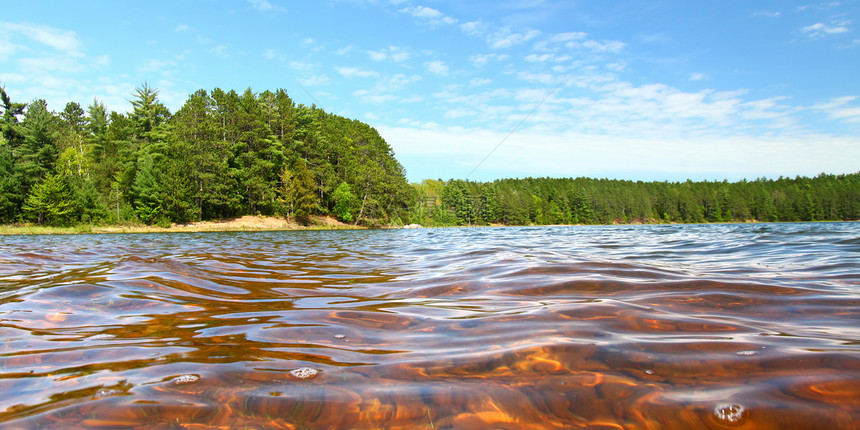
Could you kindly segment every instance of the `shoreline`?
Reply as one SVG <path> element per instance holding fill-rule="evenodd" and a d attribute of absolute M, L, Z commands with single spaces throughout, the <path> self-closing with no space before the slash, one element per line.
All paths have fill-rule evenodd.
<path fill-rule="evenodd" d="M 55 235 L 165 233 L 229 232 L 252 231 L 315 231 L 338 230 L 367 230 L 372 228 L 351 224 L 347 224 L 327 216 L 313 216 L 311 224 L 306 226 L 280 217 L 247 215 L 242 217 L 177 224 L 172 224 L 168 228 L 138 224 L 134 225 L 111 225 L 101 226 L 81 225 L 69 227 L 52 227 L 27 224 L 21 225 L 0 225 L 0 236 L 9 235 Z M 567 227 L 601 225 L 657 225 L 766 224 L 856 222 L 860 220 L 766 222 L 754 220 L 731 222 L 727 221 L 708 223 L 646 223 L 640 222 L 601 224 L 569 224 L 535 225 L 530 226 L 497 224 L 477 225 L 420 226 L 420 228 L 478 228 L 533 227 Z M 403 229 L 407 226 L 382 226 L 377 229 Z"/>
<path fill-rule="evenodd" d="M 51 227 L 26 224 L 22 225 L 0 225 L 0 235 L 93 234 L 163 233 L 179 233 L 251 231 L 292 231 L 315 230 L 362 230 L 366 227 L 343 223 L 331 217 L 314 216 L 310 225 L 305 226 L 293 221 L 279 217 L 246 215 L 241 217 L 187 223 L 183 224 L 173 224 L 166 228 L 154 225 L 150 226 L 141 224 L 131 225 L 109 225 L 101 226 L 81 225 L 69 227 Z"/>

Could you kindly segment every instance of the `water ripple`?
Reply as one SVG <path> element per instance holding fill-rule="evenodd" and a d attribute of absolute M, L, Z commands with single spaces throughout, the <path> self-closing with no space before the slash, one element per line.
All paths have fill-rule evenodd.
<path fill-rule="evenodd" d="M 53 236 L 4 236 L 0 245 L 0 391 L 0 426 L 61 428 L 161 426 L 284 428 L 699 428 L 756 427 L 853 428 L 860 419 L 860 232 L 857 223 L 821 224 L 689 225 L 484 228 L 325 232 L 271 232 Z"/>

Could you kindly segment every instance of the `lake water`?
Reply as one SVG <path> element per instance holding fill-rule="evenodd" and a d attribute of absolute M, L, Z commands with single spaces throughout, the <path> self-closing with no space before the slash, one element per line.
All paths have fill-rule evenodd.
<path fill-rule="evenodd" d="M 498 429 L 801 428 L 844 429 L 860 428 L 860 223 L 804 224 L 602 226 L 306 232 L 269 232 L 47 236 L 0 236 L 0 428 L 284 428 Z"/>

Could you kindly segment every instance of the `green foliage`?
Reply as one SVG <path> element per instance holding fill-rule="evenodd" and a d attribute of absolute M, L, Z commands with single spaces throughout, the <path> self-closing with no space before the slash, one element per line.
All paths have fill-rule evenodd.
<path fill-rule="evenodd" d="M 335 202 L 335 205 L 333 211 L 334 215 L 344 222 L 350 222 L 354 221 L 353 213 L 357 207 L 358 201 L 356 197 L 352 194 L 350 185 L 346 182 L 342 182 L 335 190 L 332 197 Z"/>
<path fill-rule="evenodd" d="M 491 183 L 479 183 L 464 181 L 426 181 L 411 187 L 418 194 L 413 199 L 411 220 L 426 225 L 481 224 L 529 225 L 562 224 L 627 223 L 633 222 L 650 223 L 670 222 L 683 223 L 711 222 L 853 220 L 860 218 L 860 174 L 840 175 L 820 175 L 814 178 L 805 178 L 727 182 L 636 182 L 617 180 L 581 178 L 534 178 L 498 180 Z"/>
<path fill-rule="evenodd" d="M 161 172 L 156 165 L 154 154 L 143 154 L 139 162 L 139 167 L 135 177 L 133 189 L 135 196 L 135 211 L 139 219 L 147 225 L 155 224 L 161 218 L 166 215 L 162 205 L 164 200 L 162 184 L 157 180 Z"/>
<path fill-rule="evenodd" d="M 60 175 L 50 174 L 41 182 L 33 186 L 26 199 L 24 210 L 30 219 L 41 225 L 58 226 L 69 226 L 75 218 L 77 209 L 71 192 L 67 184 Z"/>
<path fill-rule="evenodd" d="M 14 222 L 18 215 L 21 202 L 22 187 L 19 178 L 15 175 L 14 160 L 11 148 L 7 145 L 0 145 L 0 223 L 9 223 Z"/>
<path fill-rule="evenodd" d="M 295 174 L 293 181 L 293 190 L 294 212 L 296 219 L 303 223 L 308 223 L 310 215 L 316 213 L 317 205 L 317 201 L 315 185 L 306 164 L 303 159 L 299 158 L 294 166 Z"/>

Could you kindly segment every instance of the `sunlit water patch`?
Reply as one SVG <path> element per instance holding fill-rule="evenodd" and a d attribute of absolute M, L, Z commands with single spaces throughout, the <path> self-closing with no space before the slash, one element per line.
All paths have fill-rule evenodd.
<path fill-rule="evenodd" d="M 40 236 L 1 236 L 0 246 L 0 428 L 431 428 L 435 429 L 692 428 L 857 428 L 860 424 L 860 226 L 856 223 L 816 224 L 690 225 L 442 229 L 366 231 Z"/>

